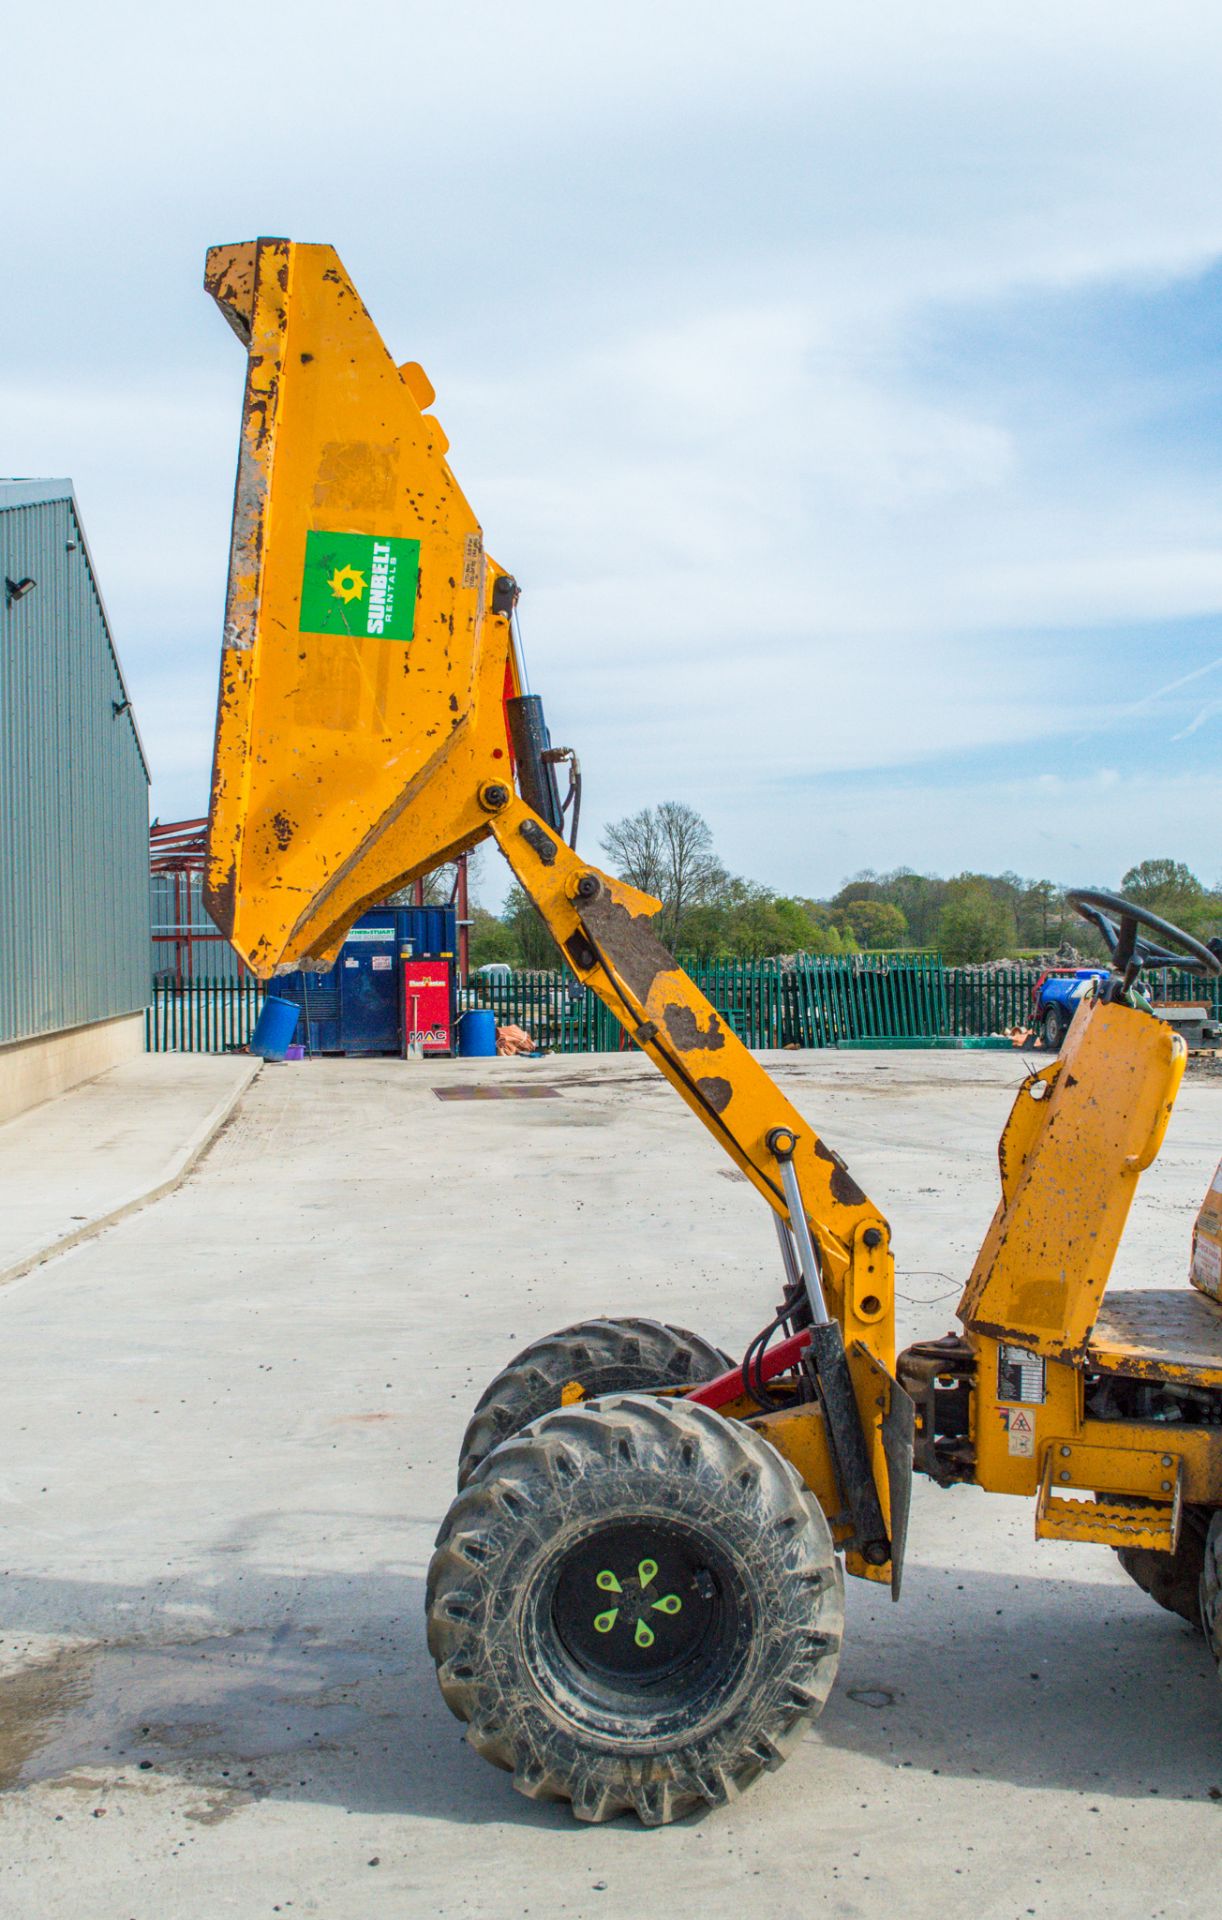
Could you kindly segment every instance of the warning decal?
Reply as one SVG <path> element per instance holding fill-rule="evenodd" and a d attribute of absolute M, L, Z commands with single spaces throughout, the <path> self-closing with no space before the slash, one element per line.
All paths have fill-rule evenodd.
<path fill-rule="evenodd" d="M 1021 1406 L 1010 1411 L 1007 1418 L 1008 1432 L 1008 1451 L 1011 1456 L 1024 1457 L 1033 1457 L 1035 1441 L 1034 1417 Z"/>

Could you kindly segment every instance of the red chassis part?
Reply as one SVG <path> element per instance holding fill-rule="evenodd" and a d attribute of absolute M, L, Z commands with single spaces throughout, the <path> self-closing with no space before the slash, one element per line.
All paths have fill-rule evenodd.
<path fill-rule="evenodd" d="M 730 1370 L 684 1395 L 689 1401 L 715 1410 L 743 1397 L 748 1392 L 741 1366 Z M 809 1344 L 810 1335 L 807 1329 L 787 1338 L 765 1351 L 752 1378 L 758 1383 L 765 1383 L 772 1378 L 791 1369 Z"/>

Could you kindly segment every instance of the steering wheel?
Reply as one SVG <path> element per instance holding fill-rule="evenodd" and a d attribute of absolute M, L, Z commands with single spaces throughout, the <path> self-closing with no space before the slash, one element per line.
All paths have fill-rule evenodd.
<path fill-rule="evenodd" d="M 1144 965 L 1174 965 L 1197 975 L 1222 975 L 1222 957 L 1207 946 L 1139 904 L 1101 890 L 1070 890 L 1065 897 L 1077 913 L 1100 932 L 1109 951 L 1114 969 L 1123 976 L 1126 989 Z M 1141 925 L 1172 944 L 1174 952 L 1137 937 Z"/>

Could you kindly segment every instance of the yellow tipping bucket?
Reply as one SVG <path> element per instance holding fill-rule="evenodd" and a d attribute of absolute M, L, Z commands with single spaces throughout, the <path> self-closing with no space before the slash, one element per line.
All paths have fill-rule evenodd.
<path fill-rule="evenodd" d="M 219 695 L 205 893 L 208 910 L 248 964 L 263 977 L 307 959 L 326 965 L 363 908 L 482 838 L 489 826 L 476 797 L 482 782 L 512 778 L 504 702 L 519 691 L 510 624 L 511 583 L 485 555 L 481 528 L 448 467 L 446 435 L 429 411 L 434 391 L 417 363 L 395 364 L 333 249 L 263 238 L 209 251 L 204 283 L 248 351 Z"/>

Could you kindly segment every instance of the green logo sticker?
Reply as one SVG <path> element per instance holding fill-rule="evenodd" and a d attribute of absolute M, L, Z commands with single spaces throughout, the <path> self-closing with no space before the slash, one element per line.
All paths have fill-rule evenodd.
<path fill-rule="evenodd" d="M 311 530 L 307 533 L 299 625 L 300 632 L 370 636 L 407 643 L 413 637 L 420 548 L 419 540 Z"/>

